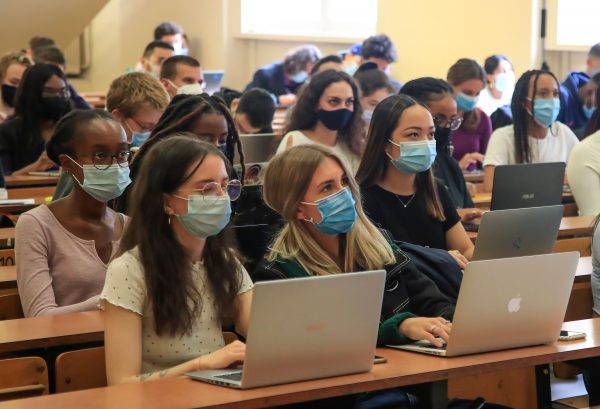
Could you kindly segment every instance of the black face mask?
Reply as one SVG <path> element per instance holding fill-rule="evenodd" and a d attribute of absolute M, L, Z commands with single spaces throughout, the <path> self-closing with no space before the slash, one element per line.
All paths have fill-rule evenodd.
<path fill-rule="evenodd" d="M 344 108 L 331 111 L 324 110 L 322 109 L 318 110 L 316 114 L 318 119 L 330 130 L 338 130 L 344 128 L 348 123 L 352 117 L 353 111 Z"/>
<path fill-rule="evenodd" d="M 1 89 L 1 94 L 3 103 L 9 107 L 14 107 L 14 101 L 16 93 L 17 88 L 13 86 L 5 84 L 2 84 Z"/>
<path fill-rule="evenodd" d="M 54 96 L 50 97 L 42 97 L 42 108 L 40 114 L 43 119 L 54 121 L 58 121 L 61 117 L 70 111 L 70 103 L 68 98 L 60 96 Z"/>
<path fill-rule="evenodd" d="M 439 153 L 445 153 L 449 154 L 451 143 L 452 130 L 450 128 L 442 127 L 437 127 L 437 125 L 435 129 L 436 151 Z"/>

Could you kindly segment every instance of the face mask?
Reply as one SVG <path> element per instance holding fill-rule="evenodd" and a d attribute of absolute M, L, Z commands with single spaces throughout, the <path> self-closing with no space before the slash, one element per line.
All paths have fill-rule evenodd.
<path fill-rule="evenodd" d="M 478 101 L 478 97 L 473 97 L 465 94 L 460 91 L 455 97 L 457 104 L 458 109 L 464 112 L 470 112 L 475 108 Z"/>
<path fill-rule="evenodd" d="M 368 123 L 366 124 L 370 124 L 373 114 L 374 111 L 368 110 L 364 110 L 363 113 L 363 119 Z"/>
<path fill-rule="evenodd" d="M 187 56 L 189 53 L 189 49 L 187 48 L 182 47 L 179 51 L 179 55 L 182 55 Z"/>
<path fill-rule="evenodd" d="M 187 198 L 188 204 L 188 213 L 185 215 L 177 215 L 178 219 L 188 232 L 199 239 L 204 239 L 219 234 L 225 227 L 229 223 L 231 214 L 231 205 L 229 197 L 227 195 L 211 197 L 206 197 L 199 195 L 191 195 Z M 177 196 L 176 197 L 186 200 L 187 199 Z"/>
<path fill-rule="evenodd" d="M 79 184 L 84 191 L 99 202 L 105 203 L 120 196 L 128 185 L 131 183 L 129 167 L 114 164 L 104 170 L 97 169 L 92 165 L 81 165 L 73 159 L 69 157 L 76 165 L 83 169 L 83 173 L 84 179 L 83 184 L 72 174 L 73 178 Z"/>
<path fill-rule="evenodd" d="M 359 65 L 355 63 L 351 63 L 353 64 L 344 67 L 343 70 L 345 72 L 351 76 L 353 76 L 359 67 Z"/>
<path fill-rule="evenodd" d="M 9 107 L 14 107 L 14 101 L 16 93 L 17 88 L 13 86 L 5 84 L 2 84 L 1 89 L 2 99 L 3 103 Z"/>
<path fill-rule="evenodd" d="M 159 78 L 160 76 L 161 66 L 157 64 L 155 64 L 149 61 L 147 61 L 147 66 L 146 71 L 156 78 Z"/>
<path fill-rule="evenodd" d="M 533 117 L 536 122 L 540 125 L 544 127 L 550 127 L 556 120 L 558 116 L 560 109 L 560 98 L 549 98 L 547 99 L 536 99 L 534 102 L 533 113 Z"/>
<path fill-rule="evenodd" d="M 596 110 L 596 108 L 595 106 L 591 107 L 583 106 L 583 111 L 585 116 L 588 120 L 591 119 L 592 116 Z"/>
<path fill-rule="evenodd" d="M 432 165 L 436 157 L 436 141 L 420 141 L 396 143 L 389 139 L 390 143 L 400 148 L 400 156 L 398 159 L 394 159 L 386 152 L 392 163 L 397 169 L 405 173 L 412 174 L 420 173 L 428 170 Z"/>
<path fill-rule="evenodd" d="M 355 222 L 357 215 L 355 205 L 355 201 L 348 187 L 345 187 L 336 193 L 312 203 L 301 202 L 304 204 L 316 205 L 319 212 L 322 218 L 320 223 L 315 223 L 312 219 L 310 220 L 319 231 L 324 234 L 334 236 L 340 234 L 346 233 L 351 230 Z"/>
<path fill-rule="evenodd" d="M 197 83 L 192 83 L 194 84 L 186 84 L 182 86 L 177 88 L 177 94 L 194 95 L 199 95 L 203 93 L 203 88 L 201 84 Z M 173 86 L 177 87 L 173 84 Z"/>
<path fill-rule="evenodd" d="M 510 72 L 506 72 L 497 75 L 495 79 L 494 86 L 496 90 L 502 93 L 510 90 L 514 88 L 515 82 L 515 78 L 514 73 Z"/>
<path fill-rule="evenodd" d="M 437 127 L 436 125 L 435 132 L 436 151 L 442 153 L 442 152 L 447 153 L 449 148 L 451 144 L 451 139 L 452 129 L 445 127 Z"/>
<path fill-rule="evenodd" d="M 348 123 L 352 117 L 353 111 L 344 108 L 331 111 L 321 109 L 316 112 L 318 120 L 322 122 L 329 130 L 338 130 L 344 128 Z"/>
<path fill-rule="evenodd" d="M 303 70 L 302 70 L 293 75 L 290 76 L 290 77 L 294 83 L 295 82 L 296 84 L 300 84 L 304 82 L 309 76 L 307 72 Z"/>
<path fill-rule="evenodd" d="M 132 140 L 130 144 L 131 147 L 139 147 L 150 137 L 151 133 L 151 131 L 144 132 L 140 132 L 132 131 Z"/>
<path fill-rule="evenodd" d="M 51 97 L 42 97 L 42 105 L 40 115 L 43 119 L 54 121 L 58 121 L 62 116 L 69 112 L 70 108 L 69 98 L 68 100 L 66 97 L 60 96 L 53 96 Z"/>

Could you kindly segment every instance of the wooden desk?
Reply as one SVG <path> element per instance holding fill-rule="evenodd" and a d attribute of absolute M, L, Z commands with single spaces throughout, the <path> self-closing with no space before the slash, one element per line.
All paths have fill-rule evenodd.
<path fill-rule="evenodd" d="M 5 176 L 5 183 L 7 188 L 20 187 L 45 186 L 56 186 L 59 176 L 42 176 L 22 175 L 10 176 Z"/>
<path fill-rule="evenodd" d="M 103 341 L 104 337 L 104 317 L 101 311 L 85 312 L 45 316 L 23 319 L 0 321 L 0 353 L 12 352 L 47 347 Z"/>
<path fill-rule="evenodd" d="M 261 408 L 395 387 L 446 380 L 453 377 L 472 375 L 500 370 L 528 367 L 566 360 L 600 356 L 600 319 L 569 322 L 562 327 L 569 330 L 587 332 L 587 339 L 540 346 L 451 358 L 443 358 L 415 353 L 378 348 L 377 354 L 387 357 L 388 364 L 375 365 L 372 371 L 367 373 L 241 391 L 202 383 L 182 377 L 148 382 L 128 384 L 69 393 L 17 400 L 0 403 L 0 408 L 11 409 L 43 409 L 98 408 L 116 407 L 125 403 L 128 408 L 153 408 L 176 407 Z"/>
<path fill-rule="evenodd" d="M 0 289 L 15 288 L 17 287 L 16 278 L 16 266 L 12 265 L 13 266 L 0 266 Z"/>
<path fill-rule="evenodd" d="M 463 176 L 464 176 L 466 182 L 475 183 L 483 183 L 484 175 L 483 171 L 479 171 L 477 172 L 463 172 Z"/>
<path fill-rule="evenodd" d="M 0 214 L 15 213 L 22 213 L 32 209 L 42 204 L 45 204 L 47 196 L 41 197 L 33 197 L 35 203 L 31 204 L 4 204 L 0 205 Z"/>

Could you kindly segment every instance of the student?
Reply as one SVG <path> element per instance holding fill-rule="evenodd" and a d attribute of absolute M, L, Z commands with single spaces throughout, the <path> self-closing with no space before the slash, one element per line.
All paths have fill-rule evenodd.
<path fill-rule="evenodd" d="M 168 93 L 172 97 L 179 94 L 197 95 L 202 93 L 204 78 L 200 63 L 195 58 L 181 55 L 176 55 L 164 61 L 163 65 L 160 72 L 160 80 Z"/>
<path fill-rule="evenodd" d="M 348 49 L 338 51 L 338 54 L 342 57 L 343 71 L 350 75 L 354 75 L 356 71 L 362 62 L 362 43 L 357 43 Z"/>
<path fill-rule="evenodd" d="M 32 65 L 31 61 L 21 52 L 13 52 L 5 55 L 0 58 L 0 117 L 0 124 L 14 113 L 14 108 L 16 91 L 23 75 L 26 69 Z"/>
<path fill-rule="evenodd" d="M 43 63 L 57 65 L 63 73 L 66 73 L 66 60 L 62 51 L 57 46 L 51 46 L 34 49 L 33 60 L 35 64 Z M 68 89 L 73 109 L 91 109 L 91 107 L 84 98 L 80 96 L 73 86 L 67 82 Z"/>
<path fill-rule="evenodd" d="M 265 202 L 285 219 L 286 223 L 272 243 L 268 257 L 259 267 L 254 276 L 260 280 L 316 276 L 382 269 L 388 270 L 388 285 L 384 297 L 381 322 L 378 337 L 378 345 L 399 344 L 425 339 L 437 345 L 441 345 L 435 337 L 440 337 L 447 341 L 450 333 L 450 327 L 447 320 L 451 319 L 454 308 L 439 291 L 436 285 L 416 269 L 406 254 L 401 251 L 367 219 L 362 210 L 359 189 L 348 168 L 330 149 L 317 145 L 305 145 L 290 149 L 272 159 L 264 172 L 263 194 Z"/>
<path fill-rule="evenodd" d="M 342 71 L 343 67 L 342 64 L 342 60 L 339 56 L 335 55 L 329 55 L 320 59 L 313 67 L 309 73 L 311 77 L 319 73 L 327 70 L 332 69 L 336 71 Z"/>
<path fill-rule="evenodd" d="M 571 151 L 567 165 L 566 172 L 571 190 L 574 196 L 578 209 L 580 215 L 600 215 L 600 209 L 600 116 L 598 107 L 600 104 L 600 88 L 598 86 L 595 97 L 595 104 L 596 109 L 594 114 L 591 118 L 586 131 L 586 137 L 579 143 L 575 145 Z M 600 79 L 600 73 L 594 76 L 590 83 L 595 83 L 595 79 Z M 587 132 L 593 132 L 588 135 Z"/>
<path fill-rule="evenodd" d="M 358 69 L 354 75 L 354 79 L 358 85 L 361 92 L 360 101 L 363 111 L 363 117 L 366 123 L 366 128 L 367 132 L 375 108 L 380 102 L 391 95 L 396 91 L 394 87 L 391 83 L 388 76 L 382 71 L 378 69 L 374 63 L 365 63 Z"/>
<path fill-rule="evenodd" d="M 219 148 L 228 160 L 230 165 L 233 164 L 236 151 L 240 159 L 239 161 L 241 169 L 240 178 L 244 181 L 245 171 L 244 158 L 240 138 L 233 119 L 224 102 L 214 96 L 203 95 L 177 95 L 171 102 L 161 117 L 158 123 L 153 130 L 148 140 L 140 147 L 131 164 L 131 177 L 135 184 L 138 173 L 150 148 L 161 140 L 169 138 L 178 133 L 188 133 Z M 133 186 L 124 193 L 115 203 L 116 208 L 128 214 L 127 200 Z"/>
<path fill-rule="evenodd" d="M 557 119 L 566 125 L 577 134 L 581 134 L 582 129 L 585 127 L 591 115 L 590 109 L 593 105 L 585 97 L 586 91 L 586 87 L 591 77 L 600 72 L 600 42 L 591 47 L 588 54 L 586 71 L 573 71 L 568 74 L 566 79 L 560 84 L 561 110 Z"/>
<path fill-rule="evenodd" d="M 524 73 L 517 82 L 511 104 L 514 120 L 513 125 L 497 129 L 493 134 L 489 144 L 484 162 L 484 191 L 492 191 L 495 166 L 525 163 L 567 162 L 571 150 L 579 141 L 572 131 L 565 125 L 556 120 L 561 106 L 558 81 L 552 72 L 536 70 L 531 70 Z"/>
<path fill-rule="evenodd" d="M 446 189 L 436 183 L 431 167 L 436 157 L 435 127 L 432 116 L 427 108 L 406 95 L 394 95 L 382 101 L 375 109 L 363 157 L 356 177 L 361 187 L 365 212 L 375 224 L 391 232 L 395 240 L 447 250 L 455 259 L 463 268 L 472 256 L 473 246 L 460 222 L 460 218 Z"/>
<path fill-rule="evenodd" d="M 241 134 L 252 134 L 273 133 L 272 124 L 275 111 L 275 104 L 271 94 L 264 90 L 259 88 L 254 88 L 244 92 L 239 99 L 233 99 L 231 106 L 231 110 L 238 129 Z"/>
<path fill-rule="evenodd" d="M 495 54 L 485 59 L 484 64 L 484 68 L 486 75 L 486 86 L 481 92 L 476 106 L 481 109 L 486 115 L 490 116 L 499 108 L 510 104 L 516 80 L 513 66 L 510 60 L 505 56 L 501 54 Z"/>
<path fill-rule="evenodd" d="M 182 27 L 176 23 L 172 22 L 163 22 L 156 27 L 154 31 L 154 41 L 160 41 L 168 43 L 173 47 L 175 55 L 187 55 L 188 53 L 187 42 L 184 41 L 185 34 Z"/>
<path fill-rule="evenodd" d="M 131 221 L 121 243 L 120 256 L 109 265 L 100 304 L 105 311 L 105 337 L 107 380 L 109 385 L 179 376 L 189 371 L 208 369 L 221 369 L 244 360 L 245 345 L 238 341 L 225 346 L 222 331 L 224 324 L 235 323 L 237 333 L 247 335 L 253 284 L 238 258 L 230 240 L 229 224 L 231 212 L 230 201 L 238 198 L 241 190 L 240 181 L 229 179 L 225 158 L 216 147 L 191 137 L 173 136 L 154 145 L 140 170 L 131 201 Z"/>
<path fill-rule="evenodd" d="M 108 208 L 106 203 L 118 196 L 130 182 L 128 164 L 130 155 L 125 136 L 119 123 L 103 110 L 77 110 L 68 114 L 59 121 L 46 147 L 49 159 L 59 164 L 75 181 L 73 190 L 68 196 L 49 205 L 41 205 L 21 215 L 16 226 L 16 249 L 17 283 L 25 317 L 91 310 L 95 310 L 104 281 L 107 265 L 116 252 L 126 221 L 124 216 Z"/>
<path fill-rule="evenodd" d="M 303 45 L 298 47 L 288 50 L 283 61 L 270 64 L 260 68 L 254 74 L 252 81 L 247 85 L 246 90 L 254 88 L 261 88 L 266 90 L 275 96 L 279 105 L 286 106 L 292 106 L 296 101 L 296 91 L 308 78 L 311 70 L 321 57 L 321 52 L 315 45 Z"/>
<path fill-rule="evenodd" d="M 134 71 L 142 72 L 146 72 L 151 74 L 157 78 L 159 78 L 164 61 L 175 55 L 173 46 L 171 44 L 161 41 L 151 41 L 145 48 L 142 56 Z"/>
<path fill-rule="evenodd" d="M 43 36 L 33 36 L 29 41 L 29 47 L 23 51 L 28 58 L 33 62 L 33 56 L 35 51 L 40 48 L 55 46 L 57 45 L 55 41 L 52 38 Z"/>
<path fill-rule="evenodd" d="M 600 72 L 593 76 L 590 82 L 595 88 L 595 92 L 592 99 L 593 101 L 593 106 L 590 113 L 590 119 L 588 123 L 582 139 L 583 139 L 599 130 L 600 130 L 600 110 L 597 105 L 600 105 Z"/>
<path fill-rule="evenodd" d="M 492 130 L 491 121 L 487 114 L 480 109 L 476 107 L 480 93 L 484 88 L 487 80 L 485 72 L 481 66 L 474 60 L 462 58 L 449 68 L 446 80 L 453 86 L 458 109 L 462 114 L 463 120 L 460 128 L 453 132 L 453 157 L 458 161 L 461 169 L 471 171 L 477 169 L 483 161 Z"/>
<path fill-rule="evenodd" d="M 13 117 L 0 124 L 0 160 L 5 175 L 14 174 L 26 174 L 33 171 L 45 171 L 56 166 L 48 157 L 44 149 L 45 142 L 50 138 L 59 119 L 71 109 L 67 84 L 64 74 L 58 67 L 48 64 L 37 64 L 27 69 L 17 90 L 15 101 L 15 112 Z"/>
<path fill-rule="evenodd" d="M 361 64 L 368 62 L 372 62 L 376 64 L 381 71 L 385 72 L 389 77 L 390 73 L 390 67 L 397 59 L 397 54 L 396 47 L 388 36 L 384 34 L 372 36 L 364 41 L 361 47 L 362 60 Z M 400 90 L 402 84 L 398 81 L 389 79 L 396 92 Z"/>
<path fill-rule="evenodd" d="M 435 177 L 442 183 L 453 202 L 455 208 L 473 208 L 474 206 L 467 188 L 464 176 L 456 160 L 451 156 L 452 132 L 459 128 L 462 120 L 458 116 L 456 102 L 453 95 L 453 89 L 446 81 L 429 77 L 425 77 L 407 82 L 399 92 L 411 97 L 428 108 L 432 115 L 435 127 L 436 155 L 433 167 Z M 473 217 L 480 213 L 472 213 Z"/>
<path fill-rule="evenodd" d="M 277 149 L 278 153 L 297 145 L 316 143 L 331 147 L 349 166 L 355 172 L 360 161 L 364 136 L 364 124 L 357 86 L 348 74 L 332 70 L 328 70 L 313 77 L 299 98 L 295 106 L 289 123 L 284 133 L 285 135 Z"/>

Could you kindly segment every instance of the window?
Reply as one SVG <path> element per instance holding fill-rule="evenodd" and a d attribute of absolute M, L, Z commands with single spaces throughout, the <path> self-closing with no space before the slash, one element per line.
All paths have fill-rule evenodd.
<path fill-rule="evenodd" d="M 377 0 L 302 0 L 298 2 L 293 2 L 281 0 L 241 0 L 241 34 L 250 35 L 284 36 L 356 39 L 363 39 L 375 34 L 377 18 Z"/>
<path fill-rule="evenodd" d="M 550 0 L 547 5 L 548 13 L 548 48 L 562 50 L 588 50 L 590 46 L 600 41 L 600 26 L 597 21 L 600 14 L 600 1 L 596 0 Z"/>

